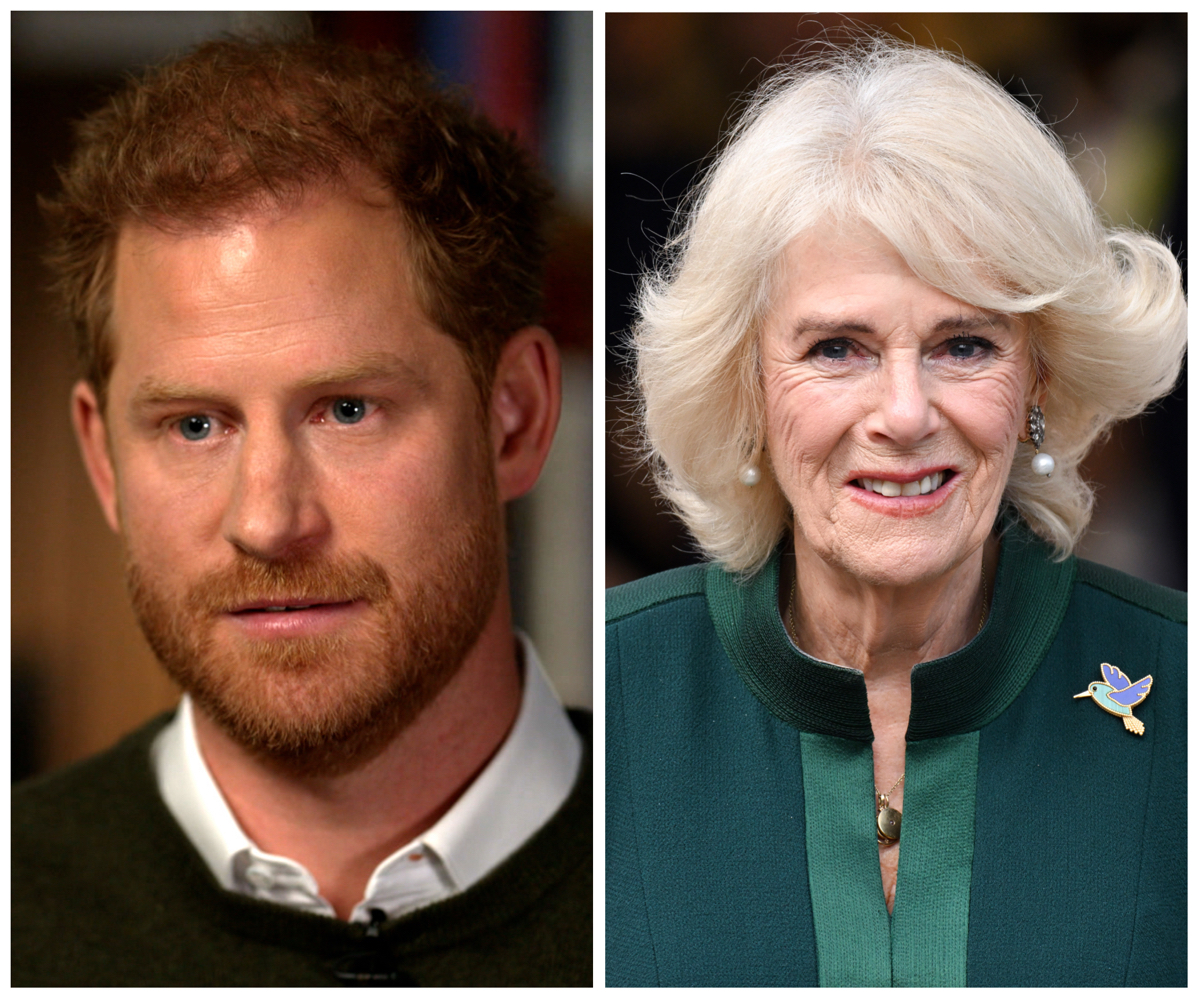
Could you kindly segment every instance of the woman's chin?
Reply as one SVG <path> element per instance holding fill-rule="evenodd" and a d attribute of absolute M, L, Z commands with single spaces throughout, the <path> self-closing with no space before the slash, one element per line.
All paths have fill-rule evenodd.
<path fill-rule="evenodd" d="M 885 497 L 858 488 L 847 493 L 836 506 L 836 516 L 809 518 L 816 530 L 807 532 L 801 508 L 798 512 L 795 544 L 799 554 L 806 548 L 835 570 L 846 572 L 865 585 L 887 587 L 904 587 L 933 583 L 949 575 L 986 541 L 1000 497 L 991 505 L 980 497 L 969 503 L 966 490 L 943 487 L 928 497 Z M 992 510 L 991 515 L 977 516 L 980 510 Z"/>
<path fill-rule="evenodd" d="M 949 577 L 981 542 L 960 522 L 960 533 L 954 534 L 945 531 L 927 532 L 911 522 L 893 522 L 894 528 L 867 536 L 860 534 L 839 539 L 824 549 L 814 549 L 814 553 L 834 572 L 848 574 L 861 584 L 874 587 L 902 588 L 932 584 Z"/>

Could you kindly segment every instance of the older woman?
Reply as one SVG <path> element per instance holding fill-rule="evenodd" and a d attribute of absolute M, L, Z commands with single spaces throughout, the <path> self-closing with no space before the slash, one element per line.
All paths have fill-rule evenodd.
<path fill-rule="evenodd" d="M 869 41 L 846 54 L 809 60 L 777 76 L 752 106 L 702 185 L 664 271 L 644 282 L 635 339 L 646 438 L 660 486 L 712 561 L 610 591 L 607 634 L 607 956 L 609 985 L 1183 985 L 1186 981 L 1184 596 L 1072 557 L 1092 504 L 1077 467 L 1097 437 L 1172 388 L 1184 352 L 1186 307 L 1172 253 L 1143 233 L 1105 230 L 1056 139 L 989 78 L 940 53 Z"/>

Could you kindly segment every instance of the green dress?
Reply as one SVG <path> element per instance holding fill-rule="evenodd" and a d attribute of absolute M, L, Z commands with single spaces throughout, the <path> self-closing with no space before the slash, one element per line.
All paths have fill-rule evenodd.
<path fill-rule="evenodd" d="M 1081 560 L 1052 561 L 1048 548 L 1017 522 L 1004 533 L 988 623 L 971 643 L 947 657 L 914 666 L 906 758 L 903 835 L 893 915 L 885 907 L 875 835 L 872 736 L 862 673 L 809 658 L 791 644 L 777 610 L 779 554 L 745 583 L 713 565 L 671 571 L 608 592 L 606 641 L 606 980 L 608 985 L 737 986 L 1141 986 L 1186 984 L 1186 596 Z M 1146 728 L 1139 737 L 1090 699 L 1073 698 L 1101 678 L 1101 663 L 1117 665 L 1133 682 L 1152 674 L 1152 692 L 1132 711 Z"/>

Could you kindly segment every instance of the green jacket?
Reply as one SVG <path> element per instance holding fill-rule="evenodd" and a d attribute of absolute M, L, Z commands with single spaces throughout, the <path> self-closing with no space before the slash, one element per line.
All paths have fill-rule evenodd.
<path fill-rule="evenodd" d="M 592 837 L 590 717 L 572 715 L 587 747 L 576 784 L 560 811 L 508 860 L 465 893 L 383 924 L 377 936 L 366 936 L 363 926 L 300 912 L 222 890 L 167 810 L 158 792 L 149 757 L 150 743 L 169 717 L 162 716 L 105 753 L 59 773 L 18 786 L 12 796 L 12 986 L 338 986 L 336 971 L 394 973 L 396 985 L 592 985 Z"/>
<path fill-rule="evenodd" d="M 606 977 L 608 985 L 1097 986 L 1186 985 L 1186 596 L 1084 561 L 1052 562 L 1048 549 L 1019 524 L 1005 533 L 988 622 L 973 642 L 947 657 L 915 666 L 907 744 L 903 831 L 894 914 L 884 904 L 875 835 L 872 738 L 862 673 L 810 659 L 791 645 L 777 611 L 779 555 L 745 585 L 713 565 L 674 570 L 609 592 L 606 639 Z M 1080 693 L 1101 679 L 1101 662 L 1118 666 L 1134 682 L 1152 674 L 1152 691 L 1133 711 L 1146 728 L 1140 737 Z"/>

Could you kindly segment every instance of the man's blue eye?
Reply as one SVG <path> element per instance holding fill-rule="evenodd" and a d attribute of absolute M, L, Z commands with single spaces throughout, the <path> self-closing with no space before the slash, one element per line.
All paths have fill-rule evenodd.
<path fill-rule="evenodd" d="M 180 432 L 185 439 L 193 441 L 202 440 L 209 436 L 212 429 L 212 423 L 209 417 L 198 415 L 193 415 L 183 418 L 179 423 Z"/>
<path fill-rule="evenodd" d="M 366 416 L 366 403 L 360 399 L 349 398 L 337 400 L 333 405 L 332 412 L 336 421 L 345 424 L 352 424 L 360 421 Z"/>

